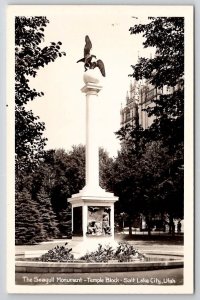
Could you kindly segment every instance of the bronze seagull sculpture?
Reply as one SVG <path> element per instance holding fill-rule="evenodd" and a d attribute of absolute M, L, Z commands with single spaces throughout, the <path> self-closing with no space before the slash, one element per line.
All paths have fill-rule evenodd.
<path fill-rule="evenodd" d="M 86 35 L 85 38 L 84 56 L 84 57 L 77 61 L 77 63 L 82 62 L 84 63 L 85 72 L 86 71 L 89 69 L 93 69 L 97 67 L 98 67 L 103 77 L 104 76 L 105 78 L 105 69 L 103 61 L 99 59 L 97 61 L 93 61 L 94 57 L 96 60 L 96 56 L 92 54 L 90 54 L 90 52 L 92 48 L 92 44 L 90 39 L 88 35 Z"/>
<path fill-rule="evenodd" d="M 95 69 L 93 68 L 98 67 L 101 72 L 102 76 L 105 77 L 106 76 L 105 71 L 105 69 L 104 64 L 102 60 L 98 59 L 97 61 L 93 62 L 91 62 L 91 69 Z"/>

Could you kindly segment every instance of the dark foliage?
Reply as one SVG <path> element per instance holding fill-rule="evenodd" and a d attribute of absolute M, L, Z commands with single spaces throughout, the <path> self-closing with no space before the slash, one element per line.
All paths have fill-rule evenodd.
<path fill-rule="evenodd" d="M 58 221 L 56 215 L 53 211 L 50 197 L 49 196 L 43 187 L 42 187 L 40 191 L 37 193 L 36 200 L 38 204 L 38 206 L 40 210 L 41 220 L 44 230 L 46 234 L 46 240 L 58 237 L 59 233 L 58 226 Z"/>
<path fill-rule="evenodd" d="M 38 17 L 16 17 L 15 20 L 15 159 L 16 181 L 16 203 L 15 207 L 16 217 L 16 243 L 21 244 L 34 243 L 48 239 L 57 236 L 58 231 L 55 217 L 47 190 L 42 189 L 42 184 L 36 183 L 35 177 L 44 156 L 44 147 L 47 139 L 42 136 L 45 128 L 45 124 L 39 120 L 39 117 L 34 115 L 31 110 L 27 110 L 26 103 L 44 95 L 43 92 L 37 91 L 29 85 L 31 77 L 36 77 L 38 70 L 58 58 L 66 54 L 60 51 L 61 42 L 53 43 L 49 45 L 45 45 L 44 30 L 49 22 L 46 17 Z"/>
<path fill-rule="evenodd" d="M 140 58 L 138 63 L 136 65 L 132 66 L 133 70 L 132 76 L 138 80 L 144 78 L 149 79 L 152 84 L 157 87 L 162 87 L 165 85 L 173 87 L 177 85 L 184 74 L 184 17 L 151 17 L 149 23 L 145 24 L 140 24 L 130 28 L 129 30 L 131 34 L 142 34 L 145 39 L 143 44 L 144 48 L 151 47 L 156 47 L 156 57 L 148 59 L 144 58 Z"/>
<path fill-rule="evenodd" d="M 37 164 L 38 159 L 40 159 L 42 155 L 42 151 L 46 143 L 46 140 L 43 136 L 43 132 L 45 128 L 44 123 L 39 121 L 39 117 L 34 115 L 32 111 L 28 111 L 25 107 L 28 102 L 34 100 L 35 98 L 43 96 L 43 92 L 36 91 L 36 90 L 29 87 L 29 78 L 37 75 L 38 70 L 51 62 L 55 61 L 56 58 L 66 54 L 60 51 L 61 42 L 55 43 L 53 42 L 48 46 L 44 44 L 44 30 L 49 22 L 46 17 L 16 17 L 15 20 L 15 139 L 16 161 L 16 171 L 26 169 L 29 171 Z"/>
<path fill-rule="evenodd" d="M 53 261 L 56 262 L 72 262 L 74 261 L 74 257 L 72 253 L 71 254 L 72 248 L 70 248 L 66 247 L 67 243 L 66 242 L 65 246 L 57 246 L 49 251 L 43 255 L 38 259 L 37 260 L 45 262 Z"/>
<path fill-rule="evenodd" d="M 156 47 L 156 54 L 154 58 L 140 58 L 136 65 L 132 66 L 133 70 L 132 76 L 138 80 L 146 78 L 157 89 L 161 90 L 165 87 L 171 91 L 166 94 L 159 94 L 156 99 L 151 100 L 154 105 L 150 105 L 146 110 L 149 116 L 155 116 L 155 120 L 148 130 L 149 140 L 162 140 L 163 144 L 168 146 L 169 150 L 172 155 L 176 152 L 176 147 L 183 145 L 184 135 L 184 18 L 180 17 L 158 17 L 154 18 L 149 18 L 150 22 L 146 24 L 140 24 L 130 28 L 130 34 L 142 34 L 145 39 L 143 44 L 145 48 L 150 47 Z"/>
<path fill-rule="evenodd" d="M 21 192 L 16 193 L 15 216 L 15 238 L 16 244 L 35 244 L 42 241 L 46 238 L 46 234 L 41 217 L 40 210 L 39 206 L 37 204 L 34 200 L 33 201 L 29 192 L 25 187 Z"/>
<path fill-rule="evenodd" d="M 128 244 L 129 243 L 119 243 L 118 247 L 115 249 L 108 245 L 107 246 L 103 246 L 100 244 L 98 245 L 98 249 L 95 251 L 87 253 L 82 257 L 80 259 L 85 261 L 88 262 L 101 262 L 106 263 L 109 261 L 117 260 L 119 262 L 125 262 L 137 260 L 142 260 L 144 259 L 144 255 L 138 252 L 133 246 Z"/>
<path fill-rule="evenodd" d="M 138 63 L 132 67 L 133 72 L 130 76 L 134 77 L 136 80 L 145 79 L 155 87 L 159 92 L 156 99 L 152 99 L 151 104 L 146 110 L 149 117 L 154 116 L 154 122 L 148 129 L 144 130 L 137 125 L 122 128 L 116 133 L 122 144 L 122 149 L 117 158 L 115 164 L 115 179 L 114 190 L 121 200 L 115 205 L 119 213 L 123 211 L 128 214 L 130 227 L 133 219 L 141 213 L 146 216 L 147 225 L 150 233 L 151 228 L 151 218 L 156 214 L 160 214 L 169 213 L 171 221 L 174 217 L 183 217 L 183 182 L 184 174 L 183 170 L 184 158 L 183 143 L 184 145 L 184 18 L 177 18 L 157 17 L 155 18 L 149 18 L 148 24 L 140 24 L 130 28 L 130 34 L 142 34 L 144 38 L 144 48 L 151 47 L 155 47 L 156 51 L 154 58 L 139 58 Z M 161 93 L 165 87 L 169 90 L 167 94 Z"/>

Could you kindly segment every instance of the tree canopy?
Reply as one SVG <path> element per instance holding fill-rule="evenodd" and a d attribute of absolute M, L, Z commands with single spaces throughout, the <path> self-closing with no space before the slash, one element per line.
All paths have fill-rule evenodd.
<path fill-rule="evenodd" d="M 34 213 L 34 215 L 39 214 L 33 221 L 30 228 L 31 231 L 41 228 L 40 241 L 49 239 L 50 238 L 55 238 L 61 235 L 70 236 L 71 232 L 71 207 L 67 200 L 69 198 L 74 194 L 79 192 L 85 186 L 85 146 L 81 145 L 77 146 L 73 146 L 71 150 L 67 151 L 60 149 L 55 150 L 53 149 L 44 151 L 43 156 L 38 165 L 29 173 L 23 173 L 24 179 L 19 181 L 17 188 L 16 211 L 16 243 L 32 243 L 38 239 L 33 236 L 24 236 L 23 240 L 21 237 L 26 227 L 28 231 L 29 225 L 28 221 L 24 227 L 21 214 L 22 212 L 25 219 L 26 212 L 28 215 L 31 208 Z M 113 176 L 113 160 L 109 158 L 108 154 L 104 149 L 100 149 L 100 185 L 108 190 L 112 190 Z M 23 191 L 25 187 L 27 191 Z"/>
<path fill-rule="evenodd" d="M 61 42 L 53 42 L 49 45 L 45 45 L 45 39 L 44 32 L 45 28 L 49 22 L 46 17 L 16 17 L 15 20 L 15 138 L 16 160 L 16 165 L 17 171 L 27 168 L 33 167 L 32 162 L 36 163 L 37 159 L 41 157 L 42 151 L 46 143 L 46 138 L 43 137 L 43 132 L 45 128 L 45 124 L 39 120 L 39 117 L 34 115 L 32 111 L 26 109 L 26 104 L 30 101 L 34 100 L 37 97 L 43 96 L 43 92 L 30 88 L 29 83 L 31 77 L 35 77 L 39 69 L 52 62 L 57 58 L 66 54 L 60 50 Z"/>
<path fill-rule="evenodd" d="M 131 34 L 142 34 L 145 39 L 143 44 L 144 48 L 151 47 L 156 47 L 155 58 L 143 58 L 141 57 L 136 65 L 132 66 L 133 70 L 132 76 L 138 80 L 144 78 L 149 79 L 152 84 L 157 87 L 162 87 L 165 85 L 172 86 L 176 86 L 180 81 L 184 74 L 184 17 L 150 17 L 149 20 L 151 21 L 146 24 L 141 24 L 133 26 L 129 30 Z"/>
<path fill-rule="evenodd" d="M 137 79 L 135 80 L 146 79 L 157 89 L 158 96 L 151 101 L 155 105 L 150 105 L 146 110 L 149 116 L 155 116 L 154 121 L 148 130 L 149 138 L 152 140 L 163 140 L 165 146 L 168 145 L 171 152 L 175 152 L 177 147 L 182 148 L 184 136 L 184 18 L 180 17 L 150 17 L 149 23 L 136 25 L 129 29 L 131 34 L 142 34 L 145 39 L 143 44 L 145 48 L 150 47 L 155 47 L 155 57 L 151 58 L 140 58 L 137 64 L 132 66 L 133 72 L 130 76 L 132 76 Z M 162 91 L 166 87 L 168 93 Z"/>
<path fill-rule="evenodd" d="M 46 45 L 44 32 L 46 27 L 49 22 L 46 17 L 16 17 L 15 20 L 15 157 L 16 179 L 16 200 L 15 204 L 16 222 L 16 243 L 33 243 L 54 237 L 58 234 L 56 214 L 52 211 L 52 205 L 51 200 L 45 186 L 41 184 L 37 186 L 34 177 L 44 156 L 44 148 L 47 139 L 43 135 L 45 128 L 44 122 L 40 121 L 39 116 L 35 116 L 33 112 L 27 109 L 27 103 L 35 99 L 44 95 L 42 92 L 30 87 L 30 78 L 36 77 L 39 69 L 44 67 L 50 63 L 55 61 L 57 57 L 62 57 L 66 53 L 61 51 L 61 42 L 51 42 L 50 45 Z"/>
<path fill-rule="evenodd" d="M 150 220 L 153 215 L 157 213 L 165 214 L 167 212 L 171 218 L 176 217 L 183 217 L 183 189 L 184 133 L 184 18 L 150 17 L 148 23 L 135 25 L 129 29 L 130 34 L 140 34 L 144 37 L 143 48 L 151 47 L 155 47 L 155 56 L 148 58 L 140 57 L 135 65 L 131 65 L 133 73 L 129 75 L 138 80 L 143 80 L 144 84 L 152 84 L 157 91 L 157 97 L 151 99 L 151 104 L 145 110 L 149 117 L 153 116 L 154 120 L 151 126 L 145 130 L 137 124 L 123 127 L 116 133 L 122 144 L 122 149 L 115 162 L 115 193 L 119 196 L 120 202 L 115 204 L 119 211 L 123 211 L 129 215 L 129 222 L 136 215 L 143 212 L 150 227 Z M 167 89 L 167 93 L 163 92 Z"/>

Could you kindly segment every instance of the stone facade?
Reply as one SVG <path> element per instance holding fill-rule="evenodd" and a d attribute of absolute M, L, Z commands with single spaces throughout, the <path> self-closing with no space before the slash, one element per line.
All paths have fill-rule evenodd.
<path fill-rule="evenodd" d="M 126 104 L 124 108 L 121 107 L 120 113 L 121 117 L 121 121 L 120 123 L 121 127 L 128 125 L 128 124 L 133 125 L 138 121 L 138 108 L 139 98 L 140 86 L 139 82 L 135 81 L 132 83 L 131 81 L 129 91 L 127 91 L 126 100 Z"/>
<path fill-rule="evenodd" d="M 126 99 L 126 103 L 124 107 L 121 107 L 120 113 L 121 119 L 120 125 L 123 127 L 129 124 L 133 126 L 137 122 L 145 129 L 151 126 L 155 118 L 154 116 L 148 117 L 147 112 L 143 110 L 156 104 L 151 101 L 159 99 L 160 95 L 165 94 L 171 94 L 176 90 L 181 89 L 181 84 L 176 84 L 178 85 L 174 87 L 170 87 L 164 86 L 163 88 L 159 89 L 154 86 L 150 84 L 149 80 L 138 80 L 140 81 L 133 80 L 130 84 L 129 91 L 127 91 Z"/>

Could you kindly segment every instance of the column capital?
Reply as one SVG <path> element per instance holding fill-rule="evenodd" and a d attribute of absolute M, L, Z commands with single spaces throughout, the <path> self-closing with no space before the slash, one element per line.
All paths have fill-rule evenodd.
<path fill-rule="evenodd" d="M 88 82 L 81 90 L 81 91 L 87 95 L 88 94 L 92 95 L 96 95 L 100 92 L 103 87 L 97 84 Z"/>

